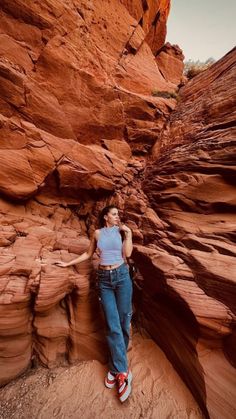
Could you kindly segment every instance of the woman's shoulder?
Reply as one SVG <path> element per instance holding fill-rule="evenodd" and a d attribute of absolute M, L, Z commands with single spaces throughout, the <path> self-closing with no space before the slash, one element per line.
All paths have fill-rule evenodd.
<path fill-rule="evenodd" d="M 94 232 L 94 236 L 96 240 L 98 240 L 100 232 L 100 229 L 96 229 Z"/>

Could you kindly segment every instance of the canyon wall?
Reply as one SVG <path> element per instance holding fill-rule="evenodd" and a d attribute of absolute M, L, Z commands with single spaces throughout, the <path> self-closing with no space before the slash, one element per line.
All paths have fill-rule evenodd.
<path fill-rule="evenodd" d="M 212 417 L 230 418 L 234 416 L 234 392 L 236 381 L 235 367 L 236 363 L 234 347 L 235 343 L 236 295 L 236 250 L 235 246 L 236 232 L 236 164 L 236 127 L 235 123 L 236 109 L 236 50 L 234 49 L 210 68 L 190 81 L 180 90 L 177 109 L 171 114 L 169 122 L 160 139 L 154 146 L 142 186 L 149 199 L 149 204 L 165 225 L 160 236 L 158 225 L 150 238 L 146 235 L 142 246 L 137 246 L 136 257 L 145 280 L 144 285 L 143 311 L 146 317 L 145 322 L 153 337 L 164 350 L 200 400 L 204 395 L 203 374 L 206 385 L 206 402 Z M 162 323 L 156 320 L 162 318 Z"/>

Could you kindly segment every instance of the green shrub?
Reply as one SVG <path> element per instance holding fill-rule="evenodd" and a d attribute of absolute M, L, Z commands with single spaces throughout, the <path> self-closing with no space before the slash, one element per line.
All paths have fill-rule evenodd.
<path fill-rule="evenodd" d="M 184 75 L 189 79 L 191 79 L 197 75 L 204 71 L 208 68 L 215 62 L 214 58 L 211 57 L 204 62 L 202 62 L 199 60 L 195 61 L 191 60 L 189 60 L 185 62 L 184 71 Z"/>
<path fill-rule="evenodd" d="M 177 99 L 178 94 L 175 92 L 164 91 L 160 91 L 156 89 L 153 89 L 152 94 L 152 96 L 165 98 L 170 99 L 170 98 Z"/>

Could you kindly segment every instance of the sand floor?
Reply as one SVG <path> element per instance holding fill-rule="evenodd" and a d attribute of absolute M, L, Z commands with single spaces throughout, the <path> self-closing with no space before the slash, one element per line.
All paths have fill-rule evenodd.
<path fill-rule="evenodd" d="M 116 389 L 106 389 L 103 383 L 106 367 L 97 361 L 87 361 L 68 367 L 59 367 L 51 371 L 42 367 L 32 370 L 0 389 L 0 419 L 7 419 L 15 418 L 20 419 L 49 419 L 53 418 L 62 419 L 89 419 L 93 418 L 114 419 L 134 419 L 138 418 L 151 419 L 183 419 L 188 418 L 193 419 L 202 418 L 202 414 L 191 394 L 161 350 L 149 337 L 134 333 L 133 338 L 132 348 L 129 352 L 129 358 L 133 376 L 132 394 L 127 401 L 122 404 L 117 398 Z"/>

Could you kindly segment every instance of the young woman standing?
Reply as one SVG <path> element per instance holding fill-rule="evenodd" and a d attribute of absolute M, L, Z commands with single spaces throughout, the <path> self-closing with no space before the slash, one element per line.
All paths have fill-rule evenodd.
<path fill-rule="evenodd" d="M 132 373 L 128 367 L 127 352 L 129 340 L 132 311 L 132 282 L 129 273 L 129 269 L 125 259 L 131 255 L 133 249 L 132 238 L 132 232 L 126 225 L 121 224 L 117 207 L 113 205 L 104 208 L 101 213 L 99 221 L 100 228 L 95 231 L 90 243 L 89 249 L 77 258 L 67 263 L 59 261 L 55 263 L 61 267 L 68 267 L 82 262 L 92 257 L 97 247 L 100 255 L 100 263 L 97 271 L 99 283 L 100 297 L 107 325 L 107 340 L 110 351 L 110 359 L 109 363 L 110 367 L 105 380 L 106 387 L 113 388 L 117 383 L 118 389 L 118 395 L 121 402 L 123 402 L 127 399 L 131 392 Z M 121 231 L 125 236 L 122 244 Z"/>

